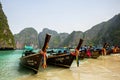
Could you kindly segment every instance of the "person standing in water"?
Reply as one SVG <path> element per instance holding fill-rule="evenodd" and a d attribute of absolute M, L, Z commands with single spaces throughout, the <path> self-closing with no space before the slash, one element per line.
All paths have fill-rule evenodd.
<path fill-rule="evenodd" d="M 117 52 L 119 49 L 117 45 L 116 44 L 112 50 L 113 50 L 113 53 L 117 53 Z"/>
<path fill-rule="evenodd" d="M 91 46 L 89 47 L 88 45 L 88 48 L 86 52 L 88 57 L 90 58 L 91 56 Z"/>
<path fill-rule="evenodd" d="M 107 53 L 106 49 L 107 45 L 107 43 L 104 43 L 102 50 L 102 55 L 104 55 L 104 57 Z"/>

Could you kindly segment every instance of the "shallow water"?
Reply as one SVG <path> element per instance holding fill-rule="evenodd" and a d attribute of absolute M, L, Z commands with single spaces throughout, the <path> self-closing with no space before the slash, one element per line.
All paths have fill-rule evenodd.
<path fill-rule="evenodd" d="M 19 59 L 21 56 L 22 51 L 20 50 L 17 50 L 13 51 L 0 51 L 0 80 L 120 80 L 120 55 L 101 56 L 97 59 L 85 59 L 80 61 L 80 65 L 78 68 L 75 61 L 74 60 L 70 68 L 62 68 L 54 66 L 49 66 L 45 69 L 40 68 L 39 72 L 36 75 L 31 71 L 23 67 L 20 67 L 19 64 Z"/>

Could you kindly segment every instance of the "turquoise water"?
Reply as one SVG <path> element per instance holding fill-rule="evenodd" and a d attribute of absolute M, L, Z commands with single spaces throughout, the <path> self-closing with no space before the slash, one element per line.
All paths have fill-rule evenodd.
<path fill-rule="evenodd" d="M 21 50 L 13 50 L 9 51 L 0 51 L 0 80 L 99 80 L 120 80 L 120 55 L 110 56 L 101 56 L 97 59 L 85 59 L 80 61 L 80 65 L 81 66 L 77 67 L 75 59 L 73 62 L 71 66 L 71 67 L 66 69 L 53 66 L 49 66 L 45 69 L 43 69 L 43 68 L 39 70 L 38 74 L 35 74 L 30 70 L 20 66 L 19 64 L 20 60 L 19 58 L 21 57 L 23 51 Z"/>
<path fill-rule="evenodd" d="M 8 51 L 0 51 L 0 80 L 15 80 L 20 77 L 23 76 L 30 74 L 31 74 L 31 72 L 24 68 L 19 65 L 20 58 L 19 60 L 20 56 L 21 57 L 23 50 L 12 50 Z"/>
<path fill-rule="evenodd" d="M 49 78 L 54 78 L 54 73 L 56 73 L 58 71 L 65 70 L 67 72 L 71 71 L 69 69 L 65 69 L 56 67 L 52 67 L 54 66 L 50 67 L 50 66 L 45 69 L 43 69 L 43 68 L 39 70 L 39 73 L 35 75 L 34 72 L 24 67 L 19 64 L 20 60 L 20 58 L 22 55 L 23 50 L 12 50 L 8 51 L 0 51 L 0 80 L 31 80 L 29 79 L 34 80 L 48 80 Z M 36 52 L 38 52 L 38 50 L 33 51 Z M 52 77 L 51 76 L 52 74 Z"/>
<path fill-rule="evenodd" d="M 38 74 L 36 75 L 34 75 L 34 72 L 24 67 L 19 64 L 20 62 L 20 57 L 22 56 L 23 50 L 10 50 L 6 51 L 0 51 L 0 80 L 23 80 L 24 77 L 29 77 L 27 76 L 34 77 L 33 79 L 37 77 L 34 76 L 38 76 L 38 77 L 42 75 L 43 76 L 45 75 L 43 74 L 47 74 L 46 73 L 47 70 L 49 74 L 49 71 L 53 72 L 58 70 L 60 70 L 58 69 L 63 70 L 63 68 L 50 67 L 50 66 L 46 68 L 48 69 L 42 69 L 44 68 L 40 69 L 40 70 Z M 43 78 L 42 76 L 42 78 L 38 78 L 38 80 L 41 79 L 39 80 L 43 79 Z M 33 52 L 38 52 L 38 50 L 36 50 Z M 46 80 L 46 77 L 44 77 L 44 78 L 44 80 Z M 28 80 L 30 79 L 32 78 L 28 78 Z M 38 75 L 39 74 L 41 75 Z"/>

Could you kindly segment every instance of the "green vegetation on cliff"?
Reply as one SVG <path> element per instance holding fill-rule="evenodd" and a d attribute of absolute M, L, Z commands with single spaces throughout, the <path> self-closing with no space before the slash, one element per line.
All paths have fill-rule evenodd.
<path fill-rule="evenodd" d="M 48 29 L 49 28 L 44 28 L 42 32 L 40 32 L 38 38 L 39 36 L 39 47 L 42 48 L 44 41 L 44 40 L 46 33 L 51 34 L 51 38 L 49 44 L 50 49 L 51 48 L 64 47 L 60 45 L 62 44 L 61 43 L 66 39 L 69 34 L 67 33 L 57 33 L 56 31 Z"/>
<path fill-rule="evenodd" d="M 110 44 L 111 45 L 120 45 L 120 14 L 119 14 L 117 15 L 116 15 L 112 18 L 109 20 L 105 22 L 103 22 L 99 24 L 94 26 L 89 30 L 88 29 L 85 33 L 86 37 L 85 38 L 87 42 L 85 43 L 90 42 L 94 44 L 92 45 L 98 45 L 102 44 L 106 42 Z M 89 46 L 89 43 L 88 44 Z"/>
<path fill-rule="evenodd" d="M 79 43 L 80 38 L 83 38 L 83 32 L 79 31 L 74 31 L 69 35 L 68 36 L 63 42 L 62 44 L 61 42 L 61 46 L 66 47 L 72 47 L 75 46 L 73 47 L 77 46 L 78 42 Z"/>
<path fill-rule="evenodd" d="M 20 33 L 14 35 L 15 40 L 16 44 L 16 48 L 19 49 L 25 48 L 23 47 L 26 45 L 30 45 L 34 47 L 34 48 L 38 48 L 38 35 L 37 31 L 33 28 L 27 28 L 23 29 Z"/>
<path fill-rule="evenodd" d="M 10 30 L 9 27 L 8 23 L 7 18 L 4 13 L 2 9 L 2 6 L 0 2 L 0 48 L 3 49 L 8 49 L 13 48 L 11 49 L 15 48 L 14 38 L 13 35 Z"/>

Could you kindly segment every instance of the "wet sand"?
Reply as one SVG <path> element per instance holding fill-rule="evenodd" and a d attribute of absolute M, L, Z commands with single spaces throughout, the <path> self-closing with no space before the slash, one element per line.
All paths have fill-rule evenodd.
<path fill-rule="evenodd" d="M 73 62 L 70 68 L 68 69 L 61 68 L 55 67 L 48 67 L 48 68 L 44 70 L 40 70 L 38 74 L 35 75 L 31 74 L 26 75 L 18 78 L 15 80 L 120 80 L 120 55 L 116 54 L 118 55 L 101 56 L 97 59 L 85 59 L 80 61 L 80 66 L 78 67 L 77 68 L 76 61 L 73 61 Z"/>

